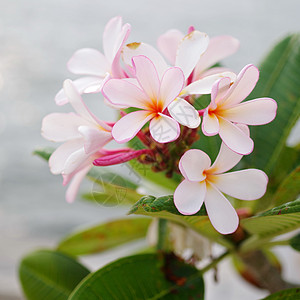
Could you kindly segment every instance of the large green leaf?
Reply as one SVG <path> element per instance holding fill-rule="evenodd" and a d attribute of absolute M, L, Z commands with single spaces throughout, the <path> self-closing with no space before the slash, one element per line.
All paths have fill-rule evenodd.
<path fill-rule="evenodd" d="M 300 233 L 297 234 L 297 235 L 290 239 L 289 243 L 291 247 L 297 251 L 300 251 Z"/>
<path fill-rule="evenodd" d="M 145 196 L 140 199 L 131 209 L 129 214 L 135 213 L 133 214 L 144 215 L 154 217 L 164 218 L 183 225 L 190 228 L 212 240 L 217 242 L 229 248 L 233 247 L 230 241 L 216 231 L 211 224 L 209 220 L 204 206 L 195 214 L 191 216 L 185 216 L 180 213 L 175 206 L 173 199 L 173 195 L 159 197 L 158 198 L 151 196 Z"/>
<path fill-rule="evenodd" d="M 283 290 L 275 293 L 261 300 L 299 300 L 300 298 L 300 288 L 293 288 L 291 289 Z"/>
<path fill-rule="evenodd" d="M 47 161 L 48 161 L 50 157 L 54 151 L 56 149 L 49 147 L 44 148 L 36 149 L 33 153 L 33 154 L 38 156 Z"/>
<path fill-rule="evenodd" d="M 28 255 L 21 261 L 19 272 L 21 282 L 23 290 L 28 300 L 54 300 L 52 299 L 63 300 L 67 299 L 78 283 L 91 272 L 72 258 L 59 252 L 47 250 L 39 250 Z"/>
<path fill-rule="evenodd" d="M 284 149 L 288 135 L 299 117 L 300 107 L 300 39 L 300 34 L 295 34 L 289 36 L 283 40 L 270 52 L 261 65 L 260 70 L 260 78 L 256 87 L 249 97 L 251 99 L 262 97 L 269 97 L 273 98 L 277 101 L 278 107 L 277 115 L 274 121 L 267 125 L 261 126 L 253 126 L 251 129 L 251 135 L 255 143 L 255 148 L 252 154 L 244 158 L 250 165 L 266 171 L 266 173 L 270 174 L 282 150 Z"/>
<path fill-rule="evenodd" d="M 103 300 L 114 299 L 130 300 L 137 299 L 163 299 L 167 300 L 186 299 L 204 299 L 204 283 L 200 272 L 192 266 L 185 263 L 171 254 L 164 255 L 162 254 L 144 254 L 123 258 L 108 265 L 87 277 L 74 291 L 68 300 L 96 300 L 105 299 Z"/>
<path fill-rule="evenodd" d="M 289 174 L 281 184 L 278 188 L 275 194 L 273 199 L 273 203 L 277 206 L 283 204 L 292 200 L 296 198 L 300 193 L 300 166 L 298 166 L 294 171 Z"/>
<path fill-rule="evenodd" d="M 72 234 L 61 241 L 58 246 L 58 250 L 71 255 L 83 255 L 95 253 L 107 250 L 117 246 L 143 237 L 146 235 L 148 227 L 152 219 L 144 218 L 127 218 L 123 219 L 117 220 L 95 226 Z"/>
<path fill-rule="evenodd" d="M 241 245 L 241 249 L 245 251 L 249 250 L 261 245 L 265 242 L 268 242 L 271 238 L 296 229 L 300 227 L 300 199 L 293 201 L 274 208 L 261 214 L 257 216 L 241 220 L 241 224 L 244 229 L 253 235 Z"/>

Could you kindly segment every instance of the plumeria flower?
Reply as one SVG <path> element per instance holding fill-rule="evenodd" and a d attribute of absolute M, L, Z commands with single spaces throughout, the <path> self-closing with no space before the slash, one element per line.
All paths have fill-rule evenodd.
<path fill-rule="evenodd" d="M 182 98 L 177 98 L 182 91 L 184 85 L 185 79 L 183 72 L 180 68 L 176 67 L 169 68 L 160 76 L 152 61 L 143 55 L 132 58 L 134 76 L 133 80 L 121 79 L 110 79 L 104 84 L 102 92 L 109 102 L 115 105 L 119 105 L 123 107 L 133 107 L 139 109 L 124 116 L 115 124 L 112 130 L 112 134 L 115 140 L 120 143 L 124 143 L 132 139 L 149 120 L 150 122 L 150 133 L 154 140 L 160 143 L 165 143 L 173 141 L 177 139 L 180 133 L 180 128 L 179 123 L 190 128 L 197 128 L 200 123 L 200 118 L 198 113 L 195 108 Z M 171 117 L 164 113 L 167 107 Z"/>
<path fill-rule="evenodd" d="M 215 74 L 221 73 L 227 71 L 227 68 L 216 67 L 212 67 L 223 59 L 233 54 L 238 50 L 239 46 L 239 41 L 231 36 L 224 35 L 211 38 L 207 47 L 204 53 L 200 56 L 192 74 L 191 83 L 205 77 Z M 157 43 L 158 48 L 168 60 L 172 65 L 176 65 L 176 53 L 178 48 L 180 48 L 180 44 L 184 41 L 185 35 L 181 31 L 174 29 L 168 31 L 159 37 Z M 188 35 L 195 31 L 194 27 L 192 26 L 188 29 Z"/>
<path fill-rule="evenodd" d="M 42 136 L 50 141 L 65 142 L 54 151 L 49 160 L 50 171 L 54 174 L 62 174 L 64 177 L 64 184 L 68 183 L 73 179 L 66 194 L 66 198 L 68 202 L 73 201 L 75 197 L 81 181 L 92 166 L 95 159 L 104 154 L 100 151 L 102 147 L 112 140 L 111 129 L 111 125 L 96 118 L 87 108 L 78 92 L 70 80 L 64 81 L 64 91 L 69 101 L 76 113 L 53 113 L 44 117 L 42 125 Z"/>
<path fill-rule="evenodd" d="M 210 220 L 215 229 L 222 234 L 228 234 L 232 233 L 237 229 L 239 222 L 238 215 L 227 198 L 221 193 L 224 193 L 232 197 L 243 200 L 253 200 L 261 198 L 265 193 L 268 181 L 267 175 L 263 171 L 256 169 L 249 169 L 227 173 L 226 172 L 234 167 L 240 160 L 243 156 L 231 151 L 223 142 L 219 153 L 213 165 L 211 165 L 211 161 L 209 157 L 205 152 L 196 149 L 188 150 L 181 158 L 179 164 L 179 168 L 185 179 L 179 185 L 175 191 L 174 196 L 174 202 L 179 212 L 185 215 L 192 215 L 199 211 L 204 202 Z"/>
<path fill-rule="evenodd" d="M 211 95 L 211 102 L 208 107 L 204 110 L 202 129 L 203 133 L 208 136 L 219 134 L 224 143 L 232 150 L 240 154 L 246 155 L 252 152 L 254 145 L 253 140 L 240 129 L 236 124 L 257 125 L 262 125 L 270 122 L 276 117 L 277 104 L 272 98 L 260 98 L 241 103 L 250 93 L 254 88 L 259 77 L 259 71 L 255 66 L 250 64 L 244 67 L 237 77 L 236 81 L 232 85 L 230 78 L 224 78 L 219 80 L 214 84 Z"/>
<path fill-rule="evenodd" d="M 185 36 L 181 37 L 179 43 L 170 42 L 168 47 L 173 49 L 171 64 L 182 69 L 185 79 L 185 85 L 189 85 L 185 87 L 185 94 L 194 94 L 198 95 L 203 94 L 210 94 L 213 85 L 215 81 L 223 77 L 231 77 L 233 82 L 237 76 L 233 73 L 228 71 L 215 74 L 209 74 L 209 76 L 202 77 L 190 84 L 188 80 L 196 66 L 201 56 L 205 54 L 209 46 L 209 38 L 207 34 L 196 30 L 193 30 Z M 132 43 L 125 46 L 122 51 L 122 56 L 125 64 L 132 66 L 132 57 L 139 55 L 143 55 L 149 58 L 155 66 L 160 78 L 168 67 L 168 65 L 160 53 L 153 47 L 145 43 Z M 174 53 L 176 54 L 174 58 Z"/>
<path fill-rule="evenodd" d="M 103 44 L 104 54 L 95 49 L 89 48 L 84 48 L 75 52 L 67 64 L 69 71 L 74 74 L 83 75 L 85 76 L 74 81 L 73 83 L 80 94 L 85 93 L 91 93 L 100 92 L 103 84 L 108 77 L 119 78 L 126 77 L 120 63 L 120 57 L 121 51 L 129 35 L 131 28 L 129 24 L 122 25 L 122 17 L 114 17 L 106 25 L 103 35 Z M 62 105 L 67 104 L 68 100 L 62 88 L 55 97 L 55 100 L 58 105 Z"/>

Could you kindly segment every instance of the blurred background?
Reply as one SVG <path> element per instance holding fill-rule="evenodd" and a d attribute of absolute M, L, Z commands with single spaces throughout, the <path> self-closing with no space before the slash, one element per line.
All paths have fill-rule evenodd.
<path fill-rule="evenodd" d="M 22 256 L 38 248 L 54 247 L 61 238 L 79 226 L 97 223 L 126 213 L 126 209 L 104 207 L 84 202 L 79 199 L 73 204 L 67 204 L 64 199 L 64 190 L 61 177 L 52 175 L 49 171 L 47 164 L 39 158 L 32 155 L 34 148 L 51 145 L 40 136 L 41 120 L 47 113 L 69 111 L 69 107 L 57 107 L 54 102 L 54 96 L 61 87 L 64 79 L 68 78 L 75 79 L 66 69 L 66 62 L 78 48 L 89 47 L 102 50 L 102 33 L 105 25 L 110 18 L 120 14 L 124 21 L 132 24 L 132 32 L 128 42 L 143 41 L 155 45 L 157 37 L 168 29 L 175 28 L 186 31 L 190 24 L 212 36 L 228 34 L 240 39 L 241 47 L 237 54 L 225 60 L 224 64 L 237 72 L 248 63 L 258 64 L 271 46 L 288 33 L 299 31 L 300 27 L 299 11 L 300 4 L 299 0 L 254 0 L 250 1 L 220 0 L 195 1 L 189 0 L 158 0 L 146 1 L 130 0 L 90 1 L 82 0 L 66 1 L 58 0 L 46 1 L 30 0 L 24 1 L 12 0 L 6 1 L 0 0 L 0 136 L 1 140 L 0 159 L 0 300 L 23 299 L 17 276 L 17 266 Z M 211 272 L 207 274 L 206 291 L 206 299 L 258 299 L 268 294 L 264 291 L 256 289 L 240 279 L 231 268 L 228 260 L 220 264 L 219 283 L 213 283 Z M 276 251 L 283 263 L 285 278 L 294 281 L 299 275 L 295 266 L 295 261 L 299 267 L 300 259 L 292 250 L 285 249 Z M 136 243 L 129 248 L 122 247 L 100 256 L 83 259 L 85 263 L 94 270 L 119 256 L 129 254 L 131 250 L 136 248 L 142 243 Z M 96 115 L 108 121 L 114 120 L 116 113 L 104 105 L 100 95 L 89 96 L 84 97 Z M 85 182 L 81 189 L 86 191 L 91 188 L 91 183 Z M 128 168 L 120 167 L 125 172 L 129 172 Z"/>

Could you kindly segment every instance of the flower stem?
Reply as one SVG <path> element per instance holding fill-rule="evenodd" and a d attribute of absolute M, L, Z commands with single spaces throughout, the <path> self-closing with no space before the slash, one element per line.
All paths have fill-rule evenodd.
<path fill-rule="evenodd" d="M 167 227 L 167 220 L 159 218 L 158 223 L 158 237 L 157 246 L 157 250 L 165 250 L 166 245 Z"/>
<path fill-rule="evenodd" d="M 231 253 L 228 251 L 225 252 L 221 255 L 215 259 L 201 270 L 202 275 L 203 274 L 209 270 L 213 268 L 222 260 L 228 255 Z"/>

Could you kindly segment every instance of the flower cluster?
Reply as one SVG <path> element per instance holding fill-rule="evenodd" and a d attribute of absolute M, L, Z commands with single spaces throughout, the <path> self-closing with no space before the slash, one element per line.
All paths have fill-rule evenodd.
<path fill-rule="evenodd" d="M 261 125 L 269 123 L 275 118 L 277 106 L 275 100 L 268 98 L 261 98 L 243 102 L 253 89 L 259 77 L 259 70 L 253 65 L 246 65 L 238 75 L 227 69 L 214 66 L 222 59 L 236 52 L 240 43 L 232 36 L 220 36 L 209 39 L 207 34 L 190 27 L 186 35 L 178 30 L 169 30 L 158 38 L 157 44 L 158 50 L 145 43 L 127 43 L 131 29 L 129 24 L 123 25 L 121 17 L 115 17 L 108 22 L 103 33 L 103 53 L 95 49 L 84 48 L 76 51 L 67 64 L 70 72 L 83 76 L 73 81 L 66 80 L 61 91 L 56 95 L 55 100 L 58 105 L 70 103 L 75 111 L 70 113 L 53 113 L 44 118 L 42 126 L 42 134 L 46 139 L 64 143 L 54 151 L 49 161 L 51 173 L 63 175 L 63 185 L 69 184 L 66 195 L 67 201 L 71 202 L 75 199 L 80 183 L 92 166 L 107 166 L 121 163 L 137 158 L 141 164 L 151 164 L 153 172 L 164 171 L 170 178 L 174 172 L 183 175 L 184 179 L 174 192 L 174 202 L 179 212 L 185 215 L 195 214 L 204 203 L 212 225 L 223 235 L 236 231 L 239 221 L 236 211 L 223 193 L 242 200 L 252 200 L 260 198 L 265 193 L 268 180 L 264 172 L 254 169 L 225 173 L 231 169 L 241 160 L 242 156 L 250 154 L 254 147 L 247 125 Z M 105 103 L 120 111 L 121 118 L 116 123 L 101 121 L 87 108 L 81 96 L 87 93 L 102 93 Z M 212 166 L 209 156 L 200 149 L 192 149 L 194 143 L 202 134 L 209 136 L 219 135 L 223 141 L 218 156 Z M 130 142 L 136 136 L 144 145 L 144 149 L 123 148 L 110 151 L 104 147 L 113 140 L 119 143 Z M 197 110 L 194 104 L 205 94 L 211 94 L 211 101 L 205 109 Z"/>

